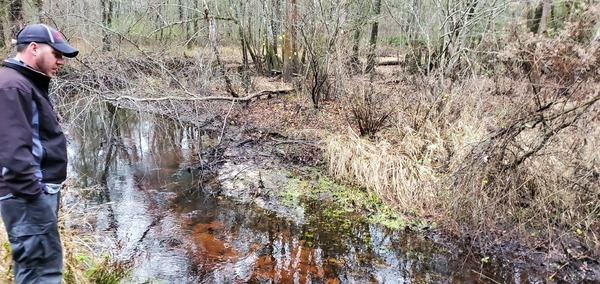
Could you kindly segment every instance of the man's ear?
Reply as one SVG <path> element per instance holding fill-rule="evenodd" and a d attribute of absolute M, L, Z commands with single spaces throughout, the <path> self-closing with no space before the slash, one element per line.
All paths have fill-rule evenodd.
<path fill-rule="evenodd" d="M 32 54 L 32 55 L 37 56 L 39 54 L 39 50 L 40 46 L 36 43 L 34 42 L 32 42 L 30 43 L 28 48 L 29 48 Z"/>

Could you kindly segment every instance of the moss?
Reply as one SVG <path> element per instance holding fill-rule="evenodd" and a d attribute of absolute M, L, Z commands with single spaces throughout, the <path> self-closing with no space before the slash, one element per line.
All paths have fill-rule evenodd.
<path fill-rule="evenodd" d="M 357 219 L 375 224 L 379 224 L 391 229 L 409 228 L 414 230 L 418 230 L 436 226 L 426 221 L 417 219 L 412 219 L 384 204 L 374 193 L 368 192 L 365 188 L 361 188 L 348 184 L 339 183 L 332 178 L 319 172 L 315 168 L 299 173 L 289 174 L 290 178 L 284 189 L 280 194 L 283 203 L 287 206 L 309 206 L 313 201 L 327 199 L 327 205 L 319 209 L 322 212 L 309 214 L 309 219 L 319 218 L 334 219 L 338 220 L 335 226 L 343 230 L 348 230 L 352 228 L 352 223 Z M 326 226 L 335 224 L 329 222 Z M 347 217 L 352 214 L 352 218 Z"/>

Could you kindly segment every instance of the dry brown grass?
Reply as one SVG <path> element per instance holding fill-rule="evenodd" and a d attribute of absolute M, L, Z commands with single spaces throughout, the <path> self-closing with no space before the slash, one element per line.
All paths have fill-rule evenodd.
<path fill-rule="evenodd" d="M 329 168 L 332 174 L 343 179 L 351 179 L 365 186 L 403 211 L 416 212 L 419 216 L 436 215 L 443 204 L 441 198 L 448 193 L 443 187 L 449 178 L 450 168 L 453 162 L 465 156 L 471 144 L 482 139 L 487 132 L 486 128 L 493 123 L 492 119 L 480 116 L 491 111 L 493 106 L 499 104 L 485 99 L 480 88 L 480 82 L 473 81 L 459 89 L 432 94 L 415 84 L 415 88 L 407 90 L 405 85 L 395 90 L 388 90 L 392 104 L 397 104 L 394 120 L 388 129 L 379 133 L 375 140 L 360 137 L 351 130 L 346 134 L 332 136 L 328 141 L 326 151 L 329 156 Z M 461 92 L 468 87 L 470 92 Z"/>
<path fill-rule="evenodd" d="M 578 246 L 577 257 L 597 258 L 600 254 L 598 218 L 600 214 L 600 145 L 599 104 L 591 100 L 592 107 L 585 109 L 586 101 L 597 96 L 598 83 L 588 81 L 585 88 L 576 89 L 577 95 L 558 101 L 542 113 L 546 120 L 538 123 L 529 116 L 537 106 L 527 91 L 527 81 L 513 82 L 510 95 L 497 95 L 503 88 L 492 78 L 477 78 L 463 81 L 460 86 L 423 84 L 428 88 L 420 88 L 418 84 L 409 91 L 404 90 L 400 94 L 411 94 L 397 98 L 397 118 L 391 127 L 379 133 L 375 139 L 361 138 L 353 131 L 329 137 L 326 150 L 330 172 L 340 179 L 349 180 L 364 186 L 401 211 L 415 213 L 418 218 L 432 218 L 448 232 L 458 236 L 484 251 L 492 251 L 508 241 L 517 241 L 512 243 L 538 248 L 550 254 L 559 254 Z"/>
<path fill-rule="evenodd" d="M 12 265 L 12 259 L 10 255 L 10 247 L 8 239 L 4 225 L 0 220 L 1 225 L 0 228 L 0 241 L 2 245 L 2 257 L 0 260 L 0 283 L 12 283 L 13 276 L 11 267 Z"/>

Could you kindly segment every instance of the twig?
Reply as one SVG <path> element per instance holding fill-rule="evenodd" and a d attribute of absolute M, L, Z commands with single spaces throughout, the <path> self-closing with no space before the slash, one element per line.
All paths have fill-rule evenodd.
<path fill-rule="evenodd" d="M 480 272 L 476 271 L 472 269 L 471 271 L 477 274 L 482 278 L 484 278 L 491 281 L 491 282 L 499 284 L 501 283 L 487 276 Z"/>
<path fill-rule="evenodd" d="M 222 143 L 222 139 L 224 135 L 226 126 L 228 125 L 228 118 L 233 108 L 235 102 L 233 101 L 231 101 L 230 107 L 224 119 L 223 123 L 223 127 L 222 127 L 220 135 L 218 140 L 220 145 L 221 141 Z"/>
<path fill-rule="evenodd" d="M 276 142 L 275 145 L 290 144 L 299 144 L 311 147 L 313 147 L 317 148 L 318 146 L 318 144 L 309 141 L 303 140 L 281 140 L 273 138 L 270 139 Z"/>

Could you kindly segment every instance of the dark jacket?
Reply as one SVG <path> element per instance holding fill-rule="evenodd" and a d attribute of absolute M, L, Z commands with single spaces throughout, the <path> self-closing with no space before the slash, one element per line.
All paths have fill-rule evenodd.
<path fill-rule="evenodd" d="M 0 74 L 0 198 L 7 196 L 8 194 L 29 199 L 39 196 L 42 190 L 42 183 L 49 183 L 60 184 L 65 180 L 67 168 L 67 158 L 66 139 L 61 129 L 48 96 L 50 78 L 44 74 L 36 71 L 13 59 L 9 59 L 3 63 Z"/>

